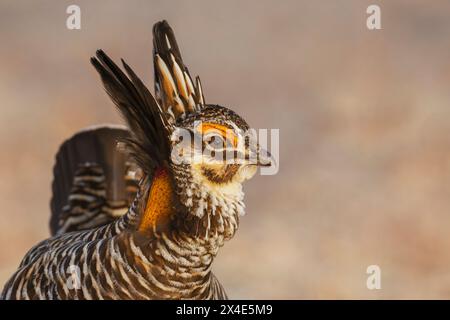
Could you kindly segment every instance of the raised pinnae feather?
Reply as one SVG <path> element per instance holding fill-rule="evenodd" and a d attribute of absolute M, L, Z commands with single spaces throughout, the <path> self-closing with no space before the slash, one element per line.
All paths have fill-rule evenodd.
<path fill-rule="evenodd" d="M 186 84 L 183 73 L 179 65 L 175 60 L 175 58 L 172 53 L 171 56 L 173 64 L 173 74 L 175 75 L 177 86 L 179 89 L 179 91 L 184 98 L 188 100 L 188 95 L 187 91 Z"/>
<path fill-rule="evenodd" d="M 160 95 L 159 99 L 164 106 L 165 112 L 170 107 L 175 107 L 175 98 L 178 97 L 177 87 L 170 71 L 166 63 L 161 58 L 158 54 L 155 57 L 156 62 L 155 63 L 155 68 L 157 68 L 159 76 L 158 79 L 160 79 L 158 86 L 158 91 L 155 87 L 155 91 Z M 181 108 L 175 110 L 179 113 L 183 113 L 185 109 L 181 106 Z"/>
<path fill-rule="evenodd" d="M 195 94 L 195 91 L 194 86 L 190 77 L 186 71 L 185 70 L 184 75 L 187 86 L 189 96 L 190 95 Z"/>
<path fill-rule="evenodd" d="M 196 79 L 196 94 L 198 97 L 198 104 L 203 105 L 205 105 L 205 102 L 202 87 L 200 79 L 201 78 L 197 76 Z"/>
<path fill-rule="evenodd" d="M 106 91 L 121 113 L 130 127 L 131 137 L 125 140 L 130 153 L 135 159 L 138 165 L 147 173 L 152 172 L 156 166 L 160 166 L 167 162 L 170 156 L 169 138 L 172 130 L 166 115 L 155 100 L 149 91 L 138 77 L 125 61 L 121 60 L 126 74 L 101 50 L 97 50 L 96 57 L 91 57 L 91 62 L 100 75 Z"/>
<path fill-rule="evenodd" d="M 161 134 L 161 138 L 167 138 L 167 136 L 173 129 L 167 120 L 165 116 L 163 111 L 160 106 L 155 100 L 148 89 L 143 83 L 140 79 L 122 58 L 122 63 L 126 71 L 133 83 L 139 90 L 137 91 L 144 95 L 142 95 L 142 99 L 146 101 L 146 105 L 150 105 L 153 107 L 149 109 L 155 117 L 160 119 L 161 123 L 160 124 L 157 120 L 156 123 L 158 125 L 159 133 Z M 162 124 L 162 126 L 159 125 Z"/>
<path fill-rule="evenodd" d="M 164 20 L 155 24 L 153 29 L 154 43 L 155 90 L 158 100 L 163 104 L 163 108 L 168 114 L 171 109 L 175 118 L 173 121 L 183 117 L 188 113 L 194 112 L 205 105 L 202 89 L 199 87 L 200 83 L 198 76 L 195 85 L 194 85 L 188 69 L 184 64 L 182 58 L 174 33 L 168 23 Z"/>

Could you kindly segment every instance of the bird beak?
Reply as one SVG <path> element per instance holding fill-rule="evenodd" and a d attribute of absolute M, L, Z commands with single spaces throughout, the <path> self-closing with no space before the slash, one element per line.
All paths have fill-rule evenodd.
<path fill-rule="evenodd" d="M 270 152 L 264 149 L 260 148 L 259 148 L 257 160 L 257 164 L 258 166 L 269 167 L 276 164 L 274 157 L 272 156 Z"/>
<path fill-rule="evenodd" d="M 256 145 L 256 150 L 251 150 L 247 153 L 249 154 L 248 163 L 251 164 L 258 166 L 265 167 L 271 167 L 271 166 L 276 164 L 276 162 L 274 158 L 270 153 L 270 152 L 262 148 L 261 148 L 259 144 Z"/>

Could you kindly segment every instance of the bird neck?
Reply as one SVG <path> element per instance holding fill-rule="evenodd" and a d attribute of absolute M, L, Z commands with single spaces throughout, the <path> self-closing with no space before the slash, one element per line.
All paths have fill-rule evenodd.
<path fill-rule="evenodd" d="M 144 203 L 141 207 L 143 211 L 137 229 L 144 233 L 156 230 L 166 230 L 176 211 L 175 205 L 176 199 L 172 180 L 166 168 L 160 167 L 155 172 L 151 184 L 147 193 L 149 195 L 144 199 Z"/>
<path fill-rule="evenodd" d="M 180 165 L 173 165 L 172 169 L 174 173 L 175 191 L 179 204 L 184 210 L 178 213 L 175 221 L 175 228 L 194 239 L 203 243 L 208 243 L 214 246 L 219 247 L 223 245 L 225 241 L 230 239 L 234 236 L 239 224 L 239 217 L 244 214 L 244 209 L 242 185 L 240 183 L 218 184 L 209 182 L 194 172 L 190 171 L 190 166 Z"/>
<path fill-rule="evenodd" d="M 135 262 L 137 268 L 143 271 L 143 276 L 149 283 L 152 292 L 158 292 L 156 296 L 173 299 L 205 299 L 212 298 L 214 294 L 213 282 L 214 276 L 212 275 L 211 268 L 214 257 L 204 246 L 197 246 L 197 244 L 192 242 L 191 238 L 176 232 L 170 232 L 164 231 L 151 239 L 140 232 L 132 233 L 130 240 L 130 246 L 133 252 L 133 256 L 129 258 Z"/>
<path fill-rule="evenodd" d="M 189 238 L 198 245 L 204 245 L 209 247 L 211 252 L 217 251 L 217 248 L 223 245 L 225 241 L 233 237 L 238 227 L 240 216 L 244 214 L 244 209 L 242 185 L 238 183 L 229 184 L 224 186 L 207 183 L 187 173 L 186 168 L 173 167 L 174 175 L 170 174 L 167 168 L 158 168 L 153 175 L 151 183 L 143 183 L 142 194 L 148 195 L 139 199 L 141 213 L 137 227 L 138 231 L 148 234 L 160 234 L 164 232 L 168 235 L 174 234 L 183 237 Z"/>
<path fill-rule="evenodd" d="M 142 184 L 140 192 L 135 201 L 139 215 L 137 222 L 130 230 L 136 230 L 131 233 L 135 243 L 139 249 L 135 255 L 142 253 L 142 257 L 136 260 L 144 265 L 144 269 L 151 273 L 150 278 L 161 282 L 161 287 L 170 288 L 171 284 L 176 283 L 181 288 L 179 292 L 185 293 L 182 297 L 190 297 L 194 294 L 198 297 L 207 297 L 210 293 L 211 283 L 214 278 L 211 272 L 212 263 L 220 248 L 226 240 L 232 238 L 238 228 L 239 216 L 244 213 L 243 194 L 240 186 L 235 186 L 233 190 L 222 192 L 215 190 L 211 190 L 189 178 L 182 181 L 169 175 L 167 171 L 157 169 L 150 184 Z"/>

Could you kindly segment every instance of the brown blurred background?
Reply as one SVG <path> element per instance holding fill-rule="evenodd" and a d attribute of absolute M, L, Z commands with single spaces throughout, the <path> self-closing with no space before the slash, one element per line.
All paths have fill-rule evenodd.
<path fill-rule="evenodd" d="M 201 75 L 207 102 L 228 105 L 243 115 L 254 128 L 280 128 L 280 172 L 274 176 L 258 176 L 245 185 L 247 212 L 237 236 L 221 250 L 213 268 L 233 298 L 450 298 L 450 2 L 442 1 L 255 1 L 25 1 L 1 0 L 0 8 L 0 287 L 8 279 L 29 247 L 48 236 L 50 188 L 54 156 L 61 142 L 83 127 L 100 123 L 121 122 L 88 59 L 100 47 L 116 59 L 124 57 L 153 89 L 151 27 L 157 20 L 167 19 L 175 30 L 186 62 L 192 73 Z M 369 4 L 379 4 L 382 11 L 382 31 L 369 31 L 366 27 L 366 9 Z M 380 265 L 382 272 L 382 289 L 371 291 L 366 288 L 366 267 L 373 264 Z M 78 3 L 82 12 L 82 30 L 66 29 L 66 7 Z"/>

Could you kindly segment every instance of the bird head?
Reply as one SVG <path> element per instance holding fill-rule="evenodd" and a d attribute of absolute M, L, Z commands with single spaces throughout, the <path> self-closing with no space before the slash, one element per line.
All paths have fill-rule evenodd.
<path fill-rule="evenodd" d="M 174 173 L 179 196 L 183 204 L 189 208 L 192 214 L 201 217 L 209 210 L 214 210 L 219 204 L 223 204 L 222 212 L 244 214 L 242 183 L 254 176 L 259 166 L 270 166 L 273 161 L 269 154 L 259 147 L 253 132 L 245 120 L 232 110 L 218 105 L 205 105 L 197 112 L 191 113 L 178 121 L 171 137 L 172 149 L 171 154 L 171 166 Z"/>
<path fill-rule="evenodd" d="M 184 64 L 172 30 L 166 21 L 156 23 L 153 29 L 154 44 L 155 98 L 128 65 L 122 60 L 125 74 L 101 49 L 91 61 L 101 76 L 106 90 L 126 120 L 130 129 L 131 137 L 127 142 L 130 152 L 147 177 L 146 181 L 150 184 L 155 183 L 154 172 L 164 172 L 169 178 L 178 202 L 185 209 L 186 217 L 195 217 L 197 228 L 200 224 L 207 237 L 211 233 L 221 233 L 224 239 L 231 237 L 237 228 L 238 216 L 244 214 L 242 183 L 254 175 L 258 166 L 270 166 L 272 161 L 270 155 L 259 147 L 254 133 L 244 119 L 229 108 L 205 103 L 202 86 L 199 77 L 192 79 L 187 68 Z M 215 229 L 210 228 L 215 223 Z"/>
<path fill-rule="evenodd" d="M 198 112 L 190 114 L 179 122 L 171 138 L 172 144 L 172 162 L 176 164 L 181 163 L 187 164 L 191 175 L 195 177 L 199 183 L 204 183 L 218 188 L 227 186 L 234 183 L 241 183 L 256 174 L 257 166 L 270 166 L 272 161 L 257 143 L 253 132 L 244 119 L 230 109 L 216 105 L 207 105 Z"/>

